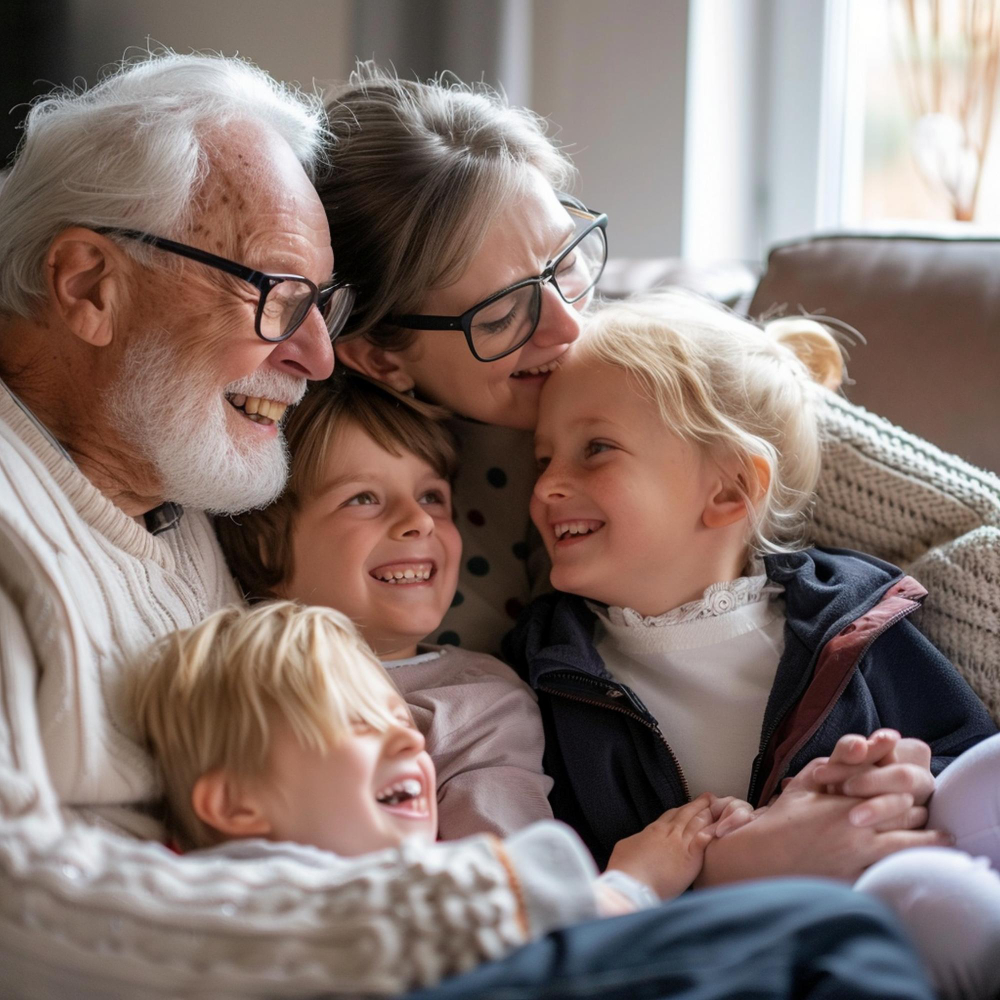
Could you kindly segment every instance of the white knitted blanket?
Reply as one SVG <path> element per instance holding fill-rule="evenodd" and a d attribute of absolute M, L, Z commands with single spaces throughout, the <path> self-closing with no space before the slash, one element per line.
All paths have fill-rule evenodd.
<path fill-rule="evenodd" d="M 813 542 L 821 545 L 853 548 L 871 553 L 902 566 L 928 589 L 928 597 L 915 622 L 957 667 L 1000 723 L 1000 477 L 978 469 L 832 393 L 822 419 L 826 439 L 823 467 L 813 519 Z"/>

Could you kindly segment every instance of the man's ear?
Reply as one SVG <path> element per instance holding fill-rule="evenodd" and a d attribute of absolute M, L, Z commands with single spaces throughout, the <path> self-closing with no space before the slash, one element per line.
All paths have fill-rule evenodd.
<path fill-rule="evenodd" d="M 363 336 L 356 336 L 335 342 L 335 353 L 337 361 L 373 379 L 387 384 L 399 392 L 406 392 L 414 388 L 414 381 L 404 369 L 400 353 L 388 351 L 368 340 Z"/>
<path fill-rule="evenodd" d="M 702 515 L 702 523 L 709 528 L 724 527 L 735 523 L 748 516 L 747 500 L 753 503 L 766 493 L 770 483 L 771 475 L 770 464 L 763 456 L 751 456 L 750 468 L 741 470 L 730 476 L 728 469 L 721 478 L 715 481 Z"/>
<path fill-rule="evenodd" d="M 245 782 L 239 782 L 231 774 L 220 768 L 202 775 L 195 783 L 191 796 L 191 804 L 194 812 L 203 823 L 228 838 L 265 837 L 270 833 L 272 826 L 264 812 L 259 798 Z"/>
<path fill-rule="evenodd" d="M 114 315 L 121 305 L 125 294 L 124 273 L 125 255 L 113 242 L 92 230 L 80 227 L 72 227 L 59 233 L 50 245 L 46 260 L 47 282 L 51 306 L 67 328 L 82 340 L 96 347 L 106 346 L 112 340 Z"/>

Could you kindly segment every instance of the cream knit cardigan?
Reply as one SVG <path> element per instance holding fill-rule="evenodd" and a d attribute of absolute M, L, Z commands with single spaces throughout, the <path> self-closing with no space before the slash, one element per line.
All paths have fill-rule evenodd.
<path fill-rule="evenodd" d="M 177 855 L 149 839 L 162 835 L 148 807 L 161 797 L 157 776 L 126 707 L 129 672 L 138 652 L 166 631 L 191 625 L 237 596 L 206 518 L 188 512 L 177 529 L 154 537 L 97 491 L 0 385 L 0 995 L 40 997 L 178 996 L 196 990 L 205 997 L 396 993 L 500 956 L 531 937 L 595 914 L 592 862 L 574 833 L 555 823 L 537 824 L 503 844 L 489 837 L 344 859 L 293 846 L 245 860 Z"/>

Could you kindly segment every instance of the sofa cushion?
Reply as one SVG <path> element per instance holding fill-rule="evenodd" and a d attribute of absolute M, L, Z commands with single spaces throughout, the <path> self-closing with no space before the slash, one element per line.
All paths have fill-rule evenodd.
<path fill-rule="evenodd" d="M 748 309 L 754 318 L 776 312 L 821 312 L 854 326 L 868 342 L 851 350 L 849 373 L 853 382 L 844 390 L 851 399 L 980 466 L 1000 472 L 1000 239 L 893 236 L 848 233 L 810 238 L 779 246 L 769 253 L 767 268 Z"/>
<path fill-rule="evenodd" d="M 1000 723 L 1000 480 L 831 392 L 823 414 L 824 461 L 813 512 L 812 537 L 817 544 L 864 550 L 904 567 L 927 588 L 929 593 L 916 624 L 953 662 Z"/>

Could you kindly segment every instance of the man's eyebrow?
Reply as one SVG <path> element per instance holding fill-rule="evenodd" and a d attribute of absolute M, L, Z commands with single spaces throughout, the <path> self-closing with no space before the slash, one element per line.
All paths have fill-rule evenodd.
<path fill-rule="evenodd" d="M 282 249 L 257 245 L 252 240 L 238 247 L 239 256 L 235 259 L 247 266 L 262 273 L 281 274 L 295 274 L 309 277 L 302 271 L 303 259 L 286 248 Z M 335 269 L 331 269 L 319 283 L 317 287 L 321 289 L 332 283 L 336 275 Z"/>

